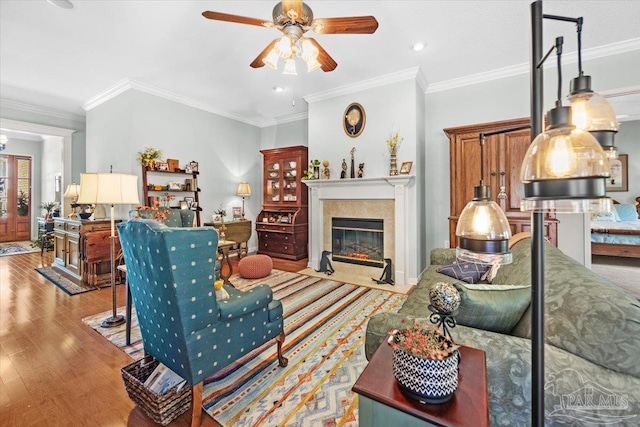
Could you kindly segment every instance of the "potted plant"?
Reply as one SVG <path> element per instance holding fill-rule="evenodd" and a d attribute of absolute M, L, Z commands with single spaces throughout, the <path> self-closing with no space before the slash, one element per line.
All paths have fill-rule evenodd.
<path fill-rule="evenodd" d="M 49 222 L 53 221 L 53 211 L 56 206 L 57 208 L 57 202 L 41 202 L 40 207 L 45 213 L 44 215 L 45 215 L 47 222 Z"/>
<path fill-rule="evenodd" d="M 28 216 L 29 212 L 29 199 L 27 194 L 22 190 L 20 190 L 18 194 L 17 212 L 18 216 L 25 217 L 23 216 Z"/>
<path fill-rule="evenodd" d="M 162 156 L 162 151 L 153 147 L 146 147 L 144 150 L 138 153 L 137 161 L 143 166 L 147 167 L 150 171 L 155 169 L 155 163 L 160 160 L 161 160 Z"/>
<path fill-rule="evenodd" d="M 393 371 L 400 388 L 408 397 L 413 398 L 423 403 L 437 404 L 446 402 L 451 399 L 458 384 L 458 365 L 459 361 L 458 346 L 451 340 L 443 335 L 439 329 L 428 324 L 422 325 L 418 322 L 405 329 L 391 331 L 390 343 L 393 348 Z"/>

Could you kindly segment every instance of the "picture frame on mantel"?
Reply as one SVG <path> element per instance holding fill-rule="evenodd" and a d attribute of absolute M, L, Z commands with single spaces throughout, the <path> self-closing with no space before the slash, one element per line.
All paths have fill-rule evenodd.
<path fill-rule="evenodd" d="M 611 159 L 609 160 L 611 171 L 611 176 L 606 181 L 606 188 L 607 192 L 624 192 L 628 191 L 628 154 L 619 154 L 617 159 Z"/>
<path fill-rule="evenodd" d="M 399 173 L 402 175 L 408 175 L 411 171 L 413 162 L 411 161 L 409 162 L 403 162 Z"/>

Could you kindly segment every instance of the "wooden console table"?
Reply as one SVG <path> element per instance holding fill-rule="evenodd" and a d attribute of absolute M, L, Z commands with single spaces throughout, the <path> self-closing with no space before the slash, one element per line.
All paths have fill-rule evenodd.
<path fill-rule="evenodd" d="M 489 426 L 488 394 L 487 389 L 485 355 L 484 351 L 464 346 L 460 347 L 461 357 L 458 388 L 450 401 L 438 405 L 422 404 L 405 396 L 401 391 L 393 374 L 393 349 L 384 341 L 351 389 L 359 395 L 359 426 L 383 427 L 392 426 L 473 426 L 478 427 Z"/>
<path fill-rule="evenodd" d="M 110 282 L 110 257 L 92 264 L 92 280 L 90 281 L 88 276 L 89 270 L 88 259 L 97 259 L 93 252 L 98 252 L 110 254 L 110 242 L 108 238 L 90 246 L 86 245 L 87 236 L 93 232 L 110 230 L 110 220 L 100 220 L 94 221 L 90 220 L 54 218 L 54 259 L 52 263 L 52 267 L 77 284 L 92 285 L 97 285 Z"/>

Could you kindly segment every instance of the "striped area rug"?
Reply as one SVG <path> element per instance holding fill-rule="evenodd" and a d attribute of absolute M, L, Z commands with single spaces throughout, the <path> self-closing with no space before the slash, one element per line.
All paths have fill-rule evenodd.
<path fill-rule="evenodd" d="M 357 395 L 351 392 L 351 388 L 367 363 L 364 353 L 365 328 L 369 317 L 377 312 L 397 311 L 407 296 L 401 294 L 292 273 L 276 272 L 266 280 L 249 282 L 232 281 L 239 289 L 248 289 L 258 283 L 268 283 L 274 291 L 274 297 L 283 302 L 286 338 L 284 348 L 290 364 L 284 368 L 277 366 L 276 347 L 273 342 L 259 348 L 206 380 L 203 396 L 205 410 L 222 425 L 281 426 L 295 425 L 314 426 L 340 425 L 357 426 Z M 128 353 L 137 358 L 139 350 Z M 84 321 L 90 325 L 89 318 Z"/>

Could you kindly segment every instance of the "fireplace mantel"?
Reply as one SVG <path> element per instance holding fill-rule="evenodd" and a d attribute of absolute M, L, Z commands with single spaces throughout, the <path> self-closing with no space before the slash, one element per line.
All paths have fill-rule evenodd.
<path fill-rule="evenodd" d="M 409 212 L 408 207 L 407 188 L 413 181 L 415 177 L 411 175 L 323 180 L 315 180 L 301 181 L 310 188 L 309 225 L 309 267 L 318 268 L 324 246 L 323 237 L 323 204 L 325 200 L 394 200 L 395 223 L 394 228 L 395 252 L 393 257 L 395 282 L 399 285 L 407 284 L 409 279 L 408 258 L 409 248 L 408 236 Z"/>

